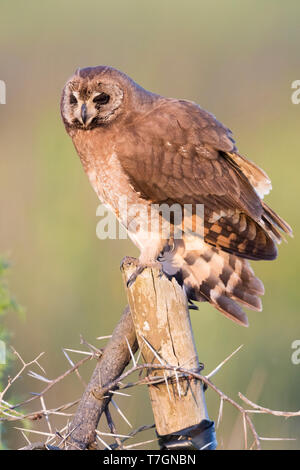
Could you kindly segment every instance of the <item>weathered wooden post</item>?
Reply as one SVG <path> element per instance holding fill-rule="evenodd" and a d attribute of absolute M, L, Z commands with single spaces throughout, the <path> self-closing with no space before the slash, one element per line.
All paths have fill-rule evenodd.
<path fill-rule="evenodd" d="M 190 370 L 197 371 L 201 370 L 194 342 L 186 296 L 182 289 L 174 279 L 171 281 L 161 274 L 158 268 L 147 268 L 137 278 L 131 286 L 127 288 L 127 281 L 136 268 L 136 264 L 134 258 L 125 258 L 122 265 L 123 276 L 127 292 L 128 300 L 139 344 L 145 363 L 162 364 L 168 364 L 176 367 L 181 366 Z M 166 380 L 154 385 L 149 385 L 149 390 L 157 433 L 160 437 L 161 448 L 174 449 L 191 448 L 196 449 L 205 448 L 213 450 L 216 446 L 214 424 L 208 417 L 205 401 L 203 384 L 199 380 L 170 371 L 160 369 L 151 370 L 149 374 L 150 379 L 161 377 Z"/>

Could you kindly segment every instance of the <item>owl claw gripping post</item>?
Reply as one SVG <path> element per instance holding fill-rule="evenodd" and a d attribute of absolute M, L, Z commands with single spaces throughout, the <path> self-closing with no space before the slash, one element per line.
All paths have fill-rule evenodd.
<path fill-rule="evenodd" d="M 212 115 L 193 102 L 167 98 L 148 92 L 123 73 L 111 67 L 100 66 L 89 68 L 79 69 L 64 87 L 61 102 L 61 113 L 67 132 L 72 139 L 91 184 L 102 202 L 109 207 L 128 231 L 129 235 L 140 251 L 138 273 L 145 266 L 161 263 L 163 272 L 176 278 L 183 286 L 189 300 L 208 301 L 226 316 L 247 327 L 248 320 L 240 305 L 256 310 L 262 310 L 260 297 L 264 292 L 263 284 L 254 274 L 248 260 L 271 260 L 277 257 L 277 245 L 283 238 L 282 231 L 291 235 L 291 228 L 262 199 L 271 190 L 271 183 L 264 171 L 238 153 L 231 132 Z M 193 219 L 194 212 L 184 219 L 181 238 L 174 239 L 172 229 L 169 238 L 151 226 L 150 232 L 145 230 L 145 218 L 151 205 L 184 206 L 202 204 L 204 208 L 203 219 L 203 236 L 190 232 L 188 219 Z M 146 209 L 135 212 L 135 230 L 130 229 L 133 217 L 120 209 L 121 198 L 126 198 L 127 208 L 137 207 Z M 193 249 L 186 248 L 192 237 Z M 171 221 L 173 229 L 176 223 Z"/>

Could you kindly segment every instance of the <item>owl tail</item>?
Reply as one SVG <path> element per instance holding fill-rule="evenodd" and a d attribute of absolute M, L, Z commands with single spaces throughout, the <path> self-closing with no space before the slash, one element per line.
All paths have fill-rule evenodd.
<path fill-rule="evenodd" d="M 255 275 L 248 261 L 231 254 L 221 251 L 214 247 L 203 244 L 202 248 L 198 250 L 186 251 L 184 240 L 176 241 L 172 251 L 163 254 L 162 262 L 164 272 L 170 276 L 175 277 L 180 284 L 184 287 L 189 301 L 208 301 L 217 309 L 227 317 L 243 326 L 248 326 L 248 319 L 240 304 L 254 310 L 261 311 L 262 307 L 260 296 L 264 294 L 264 287 L 262 283 Z"/>

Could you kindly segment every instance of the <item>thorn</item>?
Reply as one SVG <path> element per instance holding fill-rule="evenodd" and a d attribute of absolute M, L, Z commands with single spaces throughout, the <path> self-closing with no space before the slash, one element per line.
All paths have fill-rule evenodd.
<path fill-rule="evenodd" d="M 93 356 L 93 353 L 87 351 L 77 350 L 66 348 L 64 348 L 63 351 L 65 351 L 81 354 L 86 355 Z"/>
<path fill-rule="evenodd" d="M 171 399 L 172 401 L 172 399 L 169 388 L 168 380 L 166 374 L 165 370 L 164 373 L 164 377 L 168 393 L 170 401 Z"/>
<path fill-rule="evenodd" d="M 216 428 L 218 429 L 219 426 L 222 420 L 223 414 L 223 407 L 224 401 L 222 397 L 220 400 L 220 403 L 219 412 L 218 416 Z"/>
<path fill-rule="evenodd" d="M 158 360 L 161 365 L 165 365 L 162 360 L 158 354 L 155 350 L 146 339 L 142 334 L 141 336 L 143 340 L 151 351 L 152 351 L 155 356 Z"/>
<path fill-rule="evenodd" d="M 100 437 L 98 434 L 98 432 L 96 436 L 97 438 L 108 450 L 112 450 L 110 446 L 102 439 Z"/>
<path fill-rule="evenodd" d="M 242 416 L 243 418 L 243 422 L 244 434 L 245 450 L 247 450 L 248 445 L 247 428 L 246 414 L 244 412 Z"/>
<path fill-rule="evenodd" d="M 45 405 L 44 397 L 42 396 L 41 395 L 40 399 L 43 411 L 44 411 L 44 415 L 48 426 L 48 428 L 51 434 L 53 434 L 53 430 L 52 429 L 50 420 L 48 414 L 47 409 Z"/>
<path fill-rule="evenodd" d="M 32 433 L 46 436 L 51 436 L 52 438 L 54 434 L 52 433 L 48 433 L 40 431 L 29 429 L 22 428 L 16 427 L 13 428 L 21 431 L 28 432 Z"/>
<path fill-rule="evenodd" d="M 150 440 L 138 443 L 133 444 L 128 446 L 124 446 L 124 449 L 132 449 L 136 447 L 150 443 L 156 442 L 159 439 L 154 439 Z"/>
<path fill-rule="evenodd" d="M 241 345 L 234 351 L 224 360 L 211 372 L 205 377 L 208 379 L 209 379 L 213 376 L 224 366 L 227 361 L 233 357 L 236 353 L 240 351 L 243 346 L 244 345 Z"/>
<path fill-rule="evenodd" d="M 271 438 L 263 437 L 259 437 L 260 440 L 267 441 L 296 441 L 299 439 L 295 438 Z"/>
<path fill-rule="evenodd" d="M 118 437 L 129 439 L 133 437 L 129 435 L 127 435 L 113 433 L 99 432 L 101 431 L 96 430 L 96 433 L 99 435 L 107 436 Z"/>
<path fill-rule="evenodd" d="M 179 385 L 178 375 L 176 370 L 174 370 L 175 374 L 176 381 L 177 385 L 177 389 L 179 397 L 180 398 L 182 397 L 181 392 L 180 383 Z"/>
<path fill-rule="evenodd" d="M 114 390 L 109 390 L 109 393 L 114 394 L 120 395 L 122 396 L 131 397 L 131 395 L 129 394 L 124 393 Z M 105 398 L 109 398 L 107 397 L 102 397 Z"/>
<path fill-rule="evenodd" d="M 30 446 L 31 444 L 31 442 L 23 431 L 21 431 L 22 434 L 24 438 L 27 442 Z"/>
<path fill-rule="evenodd" d="M 47 379 L 47 378 L 40 375 L 30 370 L 27 375 L 30 377 L 34 378 L 41 381 L 48 383 L 50 383 L 53 381 L 49 379 Z"/>
<path fill-rule="evenodd" d="M 65 349 L 62 349 L 63 353 L 71 366 L 72 367 L 74 367 L 74 363 L 70 358 Z"/>
<path fill-rule="evenodd" d="M 136 367 L 136 363 L 133 352 L 128 341 L 127 337 L 125 335 L 125 341 L 126 339 L 127 346 L 129 350 L 130 354 L 134 367 Z"/>
<path fill-rule="evenodd" d="M 111 402 L 116 409 L 120 415 L 129 426 L 130 427 L 132 428 L 132 425 L 131 424 L 123 413 L 120 409 L 119 407 L 113 399 L 111 399 Z"/>
<path fill-rule="evenodd" d="M 200 450 L 204 450 L 212 444 L 214 442 L 210 442 L 206 444 L 200 448 Z"/>

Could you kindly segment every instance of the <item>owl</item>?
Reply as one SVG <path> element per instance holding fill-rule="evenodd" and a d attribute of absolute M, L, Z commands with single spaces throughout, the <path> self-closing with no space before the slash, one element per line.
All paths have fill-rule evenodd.
<path fill-rule="evenodd" d="M 210 113 L 191 101 L 169 98 L 147 91 L 125 74 L 109 66 L 99 66 L 79 69 L 67 82 L 62 92 L 61 113 L 65 129 L 71 138 L 92 186 L 102 202 L 112 210 L 140 252 L 138 264 L 131 283 L 146 266 L 159 265 L 162 272 L 170 278 L 175 277 L 185 290 L 190 306 L 195 301 L 207 301 L 227 317 L 244 326 L 249 324 L 242 306 L 261 311 L 261 297 L 264 292 L 264 285 L 255 275 L 248 260 L 274 260 L 277 255 L 277 245 L 284 237 L 284 233 L 291 234 L 291 227 L 262 200 L 271 188 L 271 182 L 265 172 L 238 152 L 232 133 Z M 169 217 L 170 232 L 160 230 L 166 217 L 160 207 L 182 207 L 182 219 L 179 232 L 175 217 Z M 160 223 L 149 226 L 149 214 L 154 206 Z M 126 200 L 126 208 L 120 208 L 120 200 Z M 198 206 L 204 208 L 199 216 Z"/>

